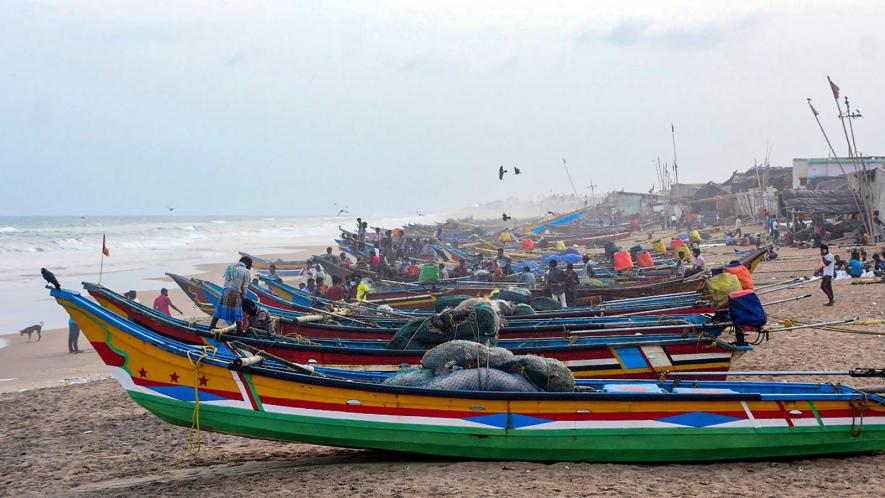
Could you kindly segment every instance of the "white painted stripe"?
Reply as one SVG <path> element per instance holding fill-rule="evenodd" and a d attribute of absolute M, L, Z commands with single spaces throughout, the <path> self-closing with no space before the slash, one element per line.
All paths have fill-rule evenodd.
<path fill-rule="evenodd" d="M 252 406 L 249 401 L 249 397 L 247 389 L 240 380 L 239 376 L 236 371 L 230 370 L 231 374 L 235 382 L 239 389 L 243 401 L 248 405 L 251 410 Z"/>
<path fill-rule="evenodd" d="M 731 358 L 731 353 L 698 353 L 696 354 L 672 354 L 671 357 L 674 362 L 683 361 L 697 360 L 710 359 L 727 359 Z"/>
<path fill-rule="evenodd" d="M 751 425 L 755 428 L 760 427 L 746 402 L 742 401 L 741 400 L 741 404 L 748 419 L 751 423 Z"/>

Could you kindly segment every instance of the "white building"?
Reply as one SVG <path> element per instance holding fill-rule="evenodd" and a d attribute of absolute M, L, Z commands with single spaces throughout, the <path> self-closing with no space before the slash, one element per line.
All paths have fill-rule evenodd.
<path fill-rule="evenodd" d="M 792 171 L 793 179 L 792 189 L 804 189 L 812 181 L 817 178 L 842 176 L 847 173 L 852 173 L 862 168 L 859 162 L 855 163 L 849 158 L 794 158 Z M 868 169 L 876 169 L 885 170 L 885 157 L 877 156 L 865 156 L 863 159 Z"/>

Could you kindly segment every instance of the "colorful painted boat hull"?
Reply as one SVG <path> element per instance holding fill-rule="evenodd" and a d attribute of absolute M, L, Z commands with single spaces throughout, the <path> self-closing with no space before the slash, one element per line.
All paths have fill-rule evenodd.
<path fill-rule="evenodd" d="M 627 392 L 507 393 L 438 391 L 369 384 L 276 371 L 258 366 L 237 368 L 228 361 L 169 341 L 164 341 L 69 291 L 50 291 L 67 311 L 133 400 L 168 423 L 190 428 L 198 420 L 200 429 L 258 438 L 346 447 L 376 449 L 473 459 L 624 462 L 670 462 L 773 458 L 864 452 L 885 449 L 885 400 L 843 387 L 836 393 L 834 386 L 799 384 L 701 383 L 702 387 L 688 392 L 628 392 L 638 384 L 626 384 Z"/>

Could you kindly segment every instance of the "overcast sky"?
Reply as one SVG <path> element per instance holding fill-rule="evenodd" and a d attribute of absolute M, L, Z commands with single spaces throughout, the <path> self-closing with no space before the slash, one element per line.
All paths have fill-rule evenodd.
<path fill-rule="evenodd" d="M 804 99 L 812 96 L 829 132 L 841 132 L 826 77 L 829 73 L 865 115 L 857 124 L 859 148 L 873 154 L 885 154 L 885 63 L 885 3 L 881 2 L 552 2 L 416 2 L 175 1 L 104 0 L 0 1 L 0 214 L 162 214 L 168 204 L 187 214 L 334 215 L 333 202 L 367 214 L 441 210 L 516 194 L 526 197 L 571 190 L 560 161 L 565 156 L 581 195 L 592 181 L 600 191 L 619 189 L 646 191 L 656 182 L 653 159 L 671 160 L 670 123 L 675 123 L 681 181 L 724 180 L 733 170 L 749 168 L 771 145 L 773 165 L 791 165 L 791 158 L 826 155 L 825 145 Z M 519 167 L 524 174 L 497 181 L 499 164 Z"/>

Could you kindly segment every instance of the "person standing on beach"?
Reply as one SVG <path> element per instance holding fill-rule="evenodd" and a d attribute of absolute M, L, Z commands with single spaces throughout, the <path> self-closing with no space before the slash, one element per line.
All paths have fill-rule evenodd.
<path fill-rule="evenodd" d="M 168 295 L 168 291 L 166 288 L 162 288 L 158 297 L 154 300 L 153 305 L 153 309 L 159 311 L 164 314 L 171 316 L 171 312 L 170 308 L 176 310 L 180 315 L 184 313 L 174 305 Z"/>
<path fill-rule="evenodd" d="M 741 237 L 742 235 L 742 221 L 739 216 L 738 218 L 737 216 L 735 223 L 735 232 L 734 232 L 736 237 Z"/>
<path fill-rule="evenodd" d="M 69 330 L 68 343 L 69 353 L 73 354 L 76 353 L 80 353 L 78 346 L 78 341 L 80 330 L 77 324 L 73 319 L 74 318 L 69 318 L 68 324 Z"/>
<path fill-rule="evenodd" d="M 242 331 L 243 316 L 242 301 L 250 280 L 250 270 L 252 266 L 252 259 L 247 256 L 242 256 L 238 263 L 229 265 L 224 272 L 224 289 L 219 303 L 216 308 L 210 323 L 210 330 L 215 328 L 219 319 L 223 320 L 229 324 L 236 324 L 238 331 Z"/>
<path fill-rule="evenodd" d="M 552 298 L 558 300 L 564 308 L 567 306 L 565 295 L 565 289 L 566 275 L 561 269 L 557 268 L 557 262 L 555 259 L 550 261 L 545 283 L 547 289 L 550 293 Z"/>
<path fill-rule="evenodd" d="M 577 287 L 579 284 L 579 278 L 577 272 L 575 272 L 573 263 L 568 263 L 565 272 L 565 299 L 568 307 L 572 307 L 576 305 Z"/>
<path fill-rule="evenodd" d="M 518 276 L 517 280 L 520 284 L 524 285 L 527 290 L 535 290 L 537 286 L 537 282 L 535 274 L 531 270 L 529 266 L 524 266 L 522 273 Z"/>
<path fill-rule="evenodd" d="M 822 272 L 821 289 L 828 298 L 828 302 L 823 305 L 826 306 L 834 306 L 834 295 L 832 283 L 835 273 L 835 259 L 833 255 L 829 253 L 828 245 L 824 244 L 821 244 L 820 249 L 821 258 L 824 266 Z"/>

